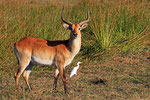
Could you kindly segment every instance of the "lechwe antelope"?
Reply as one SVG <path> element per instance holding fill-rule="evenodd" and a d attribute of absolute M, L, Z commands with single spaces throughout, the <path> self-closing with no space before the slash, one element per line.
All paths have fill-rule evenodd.
<path fill-rule="evenodd" d="M 31 72 L 33 64 L 34 65 L 52 65 L 56 66 L 54 83 L 53 88 L 56 89 L 57 81 L 59 75 L 59 73 L 61 77 L 64 85 L 65 94 L 66 92 L 66 81 L 65 74 L 64 70 L 66 66 L 70 64 L 73 59 L 77 54 L 80 50 L 81 46 L 81 30 L 87 27 L 87 22 L 89 22 L 89 12 L 87 12 L 87 20 L 83 21 L 78 24 L 73 24 L 63 18 L 63 8 L 62 11 L 61 18 L 64 23 L 65 23 L 63 26 L 71 31 L 70 36 L 70 37 L 68 40 L 50 41 L 44 39 L 32 37 L 27 37 L 22 39 L 18 42 L 15 43 L 14 47 L 14 51 L 18 61 L 19 67 L 16 72 L 15 75 L 15 79 L 17 87 L 18 87 L 18 81 L 21 74 L 23 73 L 23 76 L 27 85 L 30 91 L 31 89 L 31 88 L 28 81 L 29 80 L 29 76 Z"/>

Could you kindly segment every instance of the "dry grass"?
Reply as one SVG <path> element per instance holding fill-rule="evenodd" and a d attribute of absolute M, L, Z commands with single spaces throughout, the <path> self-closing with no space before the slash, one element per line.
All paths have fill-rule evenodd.
<path fill-rule="evenodd" d="M 78 75 L 73 77 L 70 80 L 69 76 L 71 69 L 74 66 L 71 66 L 66 70 L 68 93 L 66 96 L 63 89 L 63 85 L 61 80 L 59 77 L 57 90 L 52 90 L 53 81 L 54 77 L 54 70 L 52 69 L 49 71 L 48 69 L 42 70 L 36 70 L 39 68 L 35 67 L 34 67 L 33 71 L 31 74 L 30 79 L 30 83 L 33 89 L 30 93 L 22 77 L 20 80 L 20 86 L 19 90 L 15 90 L 15 84 L 12 71 L 11 70 L 9 74 L 5 72 L 1 72 L 0 87 L 0 98 L 3 99 L 39 99 L 43 100 L 48 99 L 68 99 L 66 100 L 74 99 L 72 100 L 81 99 L 81 100 L 88 99 L 102 99 L 106 100 L 106 99 L 110 100 L 114 99 L 115 100 L 123 100 L 127 99 L 132 100 L 138 100 L 142 99 L 146 100 L 150 99 L 150 66 L 150 62 L 148 58 L 148 54 L 150 53 L 150 49 L 149 49 L 144 52 L 143 52 L 136 54 L 132 53 L 128 55 L 124 56 L 115 55 L 111 57 L 106 57 L 106 60 L 100 64 L 95 64 L 94 66 L 92 62 L 87 65 L 83 65 L 85 64 L 83 63 L 78 71 Z"/>

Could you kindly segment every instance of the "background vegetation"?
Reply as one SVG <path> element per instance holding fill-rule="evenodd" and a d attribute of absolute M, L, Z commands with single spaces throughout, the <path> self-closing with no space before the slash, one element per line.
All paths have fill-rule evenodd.
<path fill-rule="evenodd" d="M 45 99 L 52 98 L 57 99 L 64 98 L 69 99 L 72 97 L 75 99 L 85 99 L 85 98 L 89 99 L 93 98 L 97 99 L 148 99 L 150 92 L 150 65 L 149 61 L 150 51 L 150 4 L 149 0 L 79 0 L 14 0 L 5 1 L 1 0 L 0 3 L 0 77 L 0 99 Z M 69 86 L 69 95 L 65 96 L 63 92 L 63 86 L 60 79 L 58 91 L 53 91 L 49 88 L 52 88 L 53 80 L 54 69 L 50 67 L 40 67 L 38 66 L 34 68 L 33 74 L 31 74 L 31 83 L 35 89 L 30 94 L 26 87 L 21 78 L 20 82 L 20 86 L 22 85 L 20 92 L 15 90 L 15 85 L 13 77 L 14 73 L 17 68 L 17 62 L 13 52 L 13 47 L 14 43 L 24 37 L 28 36 L 32 36 L 46 39 L 51 40 L 63 40 L 69 38 L 69 31 L 63 28 L 62 24 L 63 24 L 60 18 L 61 14 L 61 10 L 64 5 L 64 18 L 74 23 L 77 23 L 81 21 L 86 19 L 86 14 L 87 8 L 90 12 L 90 20 L 88 28 L 82 31 L 82 46 L 81 51 L 77 57 L 74 60 L 71 66 L 75 66 L 76 61 L 80 61 L 84 62 L 79 72 L 79 75 L 70 80 L 68 77 Z M 69 67 L 66 71 L 69 76 L 72 67 Z M 50 69 L 53 71 L 48 71 Z"/>

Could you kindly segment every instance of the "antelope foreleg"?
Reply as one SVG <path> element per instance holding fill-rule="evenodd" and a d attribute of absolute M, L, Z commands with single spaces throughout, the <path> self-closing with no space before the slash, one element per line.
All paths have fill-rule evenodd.
<path fill-rule="evenodd" d="M 59 72 L 62 79 L 62 81 L 64 85 L 64 89 L 65 93 L 67 93 L 66 80 L 65 73 L 63 67 L 61 67 Z"/>

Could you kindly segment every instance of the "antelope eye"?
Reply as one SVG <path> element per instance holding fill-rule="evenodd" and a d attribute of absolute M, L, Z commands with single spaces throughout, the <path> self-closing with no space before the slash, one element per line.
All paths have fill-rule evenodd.
<path fill-rule="evenodd" d="M 78 30 L 81 30 L 81 28 L 78 28 Z"/>

